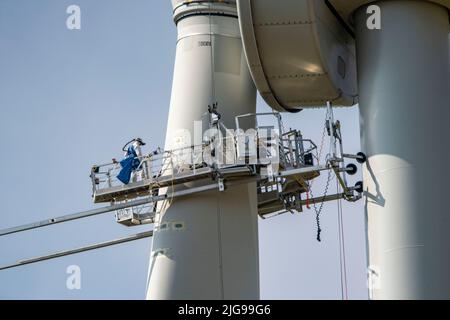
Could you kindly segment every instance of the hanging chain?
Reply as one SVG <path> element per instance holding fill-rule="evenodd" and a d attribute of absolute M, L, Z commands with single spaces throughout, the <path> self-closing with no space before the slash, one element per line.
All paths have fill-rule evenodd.
<path fill-rule="evenodd" d="M 327 180 L 325 188 L 324 193 L 320 202 L 321 202 L 319 207 L 317 207 L 316 201 L 313 201 L 313 207 L 315 211 L 316 224 L 317 230 L 317 234 L 316 238 L 318 242 L 321 242 L 321 231 L 322 231 L 321 227 L 320 218 L 323 208 L 325 199 L 328 193 L 329 188 L 331 180 L 331 170 L 328 170 Z M 314 197 L 312 190 L 310 190 L 311 198 L 315 198 Z"/>

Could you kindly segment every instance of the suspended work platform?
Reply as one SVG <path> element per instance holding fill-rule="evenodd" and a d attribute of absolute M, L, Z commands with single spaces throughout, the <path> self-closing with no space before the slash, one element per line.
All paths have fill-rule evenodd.
<path fill-rule="evenodd" d="M 345 174 L 355 174 L 356 166 L 351 164 L 344 168 L 344 157 L 353 158 L 359 161 L 364 160 L 362 155 L 345 155 L 342 150 L 340 131 L 340 123 L 329 120 L 327 124 L 332 143 L 341 147 L 339 153 L 335 147 L 335 151 L 326 161 L 324 165 L 318 165 L 319 158 L 316 145 L 310 139 L 304 139 L 300 131 L 296 130 L 284 131 L 280 114 L 276 113 L 248 114 L 236 117 L 236 130 L 225 129 L 215 108 L 210 110 L 210 129 L 215 129 L 216 134 L 203 141 L 201 145 L 182 147 L 178 149 L 164 152 L 158 150 L 144 156 L 133 152 L 127 154 L 129 163 L 134 163 L 134 167 L 129 170 L 125 184 L 122 179 L 126 166 L 123 161 L 117 162 L 114 158 L 111 163 L 92 166 L 91 177 L 93 189 L 93 202 L 98 203 L 107 202 L 113 204 L 128 202 L 140 198 L 148 198 L 148 203 L 116 211 L 116 221 L 126 226 L 153 223 L 156 211 L 163 206 L 157 206 L 158 202 L 179 197 L 212 190 L 224 191 L 236 184 L 256 182 L 258 201 L 258 213 L 262 218 L 282 212 L 302 212 L 304 206 L 343 198 L 350 201 L 358 200 L 362 191 L 362 183 L 352 187 L 347 186 Z M 335 174 L 343 190 L 342 194 L 310 198 L 310 182 L 320 176 L 322 171 L 329 171 Z M 250 130 L 243 131 L 240 127 L 240 122 L 245 118 L 251 118 L 256 125 Z M 268 116 L 275 120 L 275 125 L 258 126 L 259 118 Z"/>

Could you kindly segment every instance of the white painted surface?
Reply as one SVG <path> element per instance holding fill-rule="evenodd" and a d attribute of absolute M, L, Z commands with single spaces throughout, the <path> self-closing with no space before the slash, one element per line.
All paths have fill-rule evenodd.
<path fill-rule="evenodd" d="M 426 1 L 382 1 L 376 3 L 381 7 L 382 17 L 381 30 L 369 30 L 366 26 L 367 16 L 363 7 L 356 12 L 356 24 L 361 120 L 361 128 L 363 147 L 369 158 L 368 164 L 365 169 L 366 209 L 368 224 L 369 265 L 376 269 L 379 274 L 375 288 L 371 293 L 374 299 L 415 299 L 450 298 L 450 231 L 450 211 L 448 205 L 448 181 L 450 177 L 446 165 L 450 160 L 448 148 L 448 120 L 450 115 L 449 76 L 448 14 L 445 8 Z"/>
<path fill-rule="evenodd" d="M 152 253 L 161 253 L 151 259 L 147 299 L 259 299 L 259 289 L 258 228 L 257 223 L 256 188 L 255 183 L 228 188 L 225 192 L 214 191 L 173 201 L 165 213 L 161 215 L 154 235 Z M 166 139 L 166 149 L 175 148 L 180 130 L 186 130 L 193 134 L 195 121 L 201 120 L 209 105 L 218 101 L 218 109 L 226 126 L 234 129 L 234 116 L 256 111 L 256 90 L 253 83 L 243 54 L 237 18 L 225 16 L 203 16 L 195 15 L 178 21 L 178 40 L 171 102 Z M 174 222 L 183 222 L 183 230 L 173 230 Z M 206 45 L 212 39 L 213 58 L 211 56 L 211 46 Z M 160 229 L 163 224 L 169 227 L 164 230 Z M 211 4 L 212 10 L 216 4 Z"/>
<path fill-rule="evenodd" d="M 293 111 L 310 107 L 324 107 L 327 101 L 332 101 L 337 106 L 351 106 L 357 104 L 356 65 L 354 46 L 354 41 L 331 12 L 323 1 L 309 0 L 237 0 L 238 5 L 240 24 L 246 55 L 253 78 L 260 93 L 265 100 L 271 107 L 280 111 Z"/>

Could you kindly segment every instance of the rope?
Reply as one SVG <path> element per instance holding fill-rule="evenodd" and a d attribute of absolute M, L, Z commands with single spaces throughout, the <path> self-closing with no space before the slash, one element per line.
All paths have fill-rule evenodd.
<path fill-rule="evenodd" d="M 348 292 L 346 263 L 345 246 L 344 229 L 342 209 L 342 201 L 340 198 L 337 203 L 338 205 L 338 214 L 339 248 L 339 260 L 340 264 L 341 282 L 341 294 L 342 300 L 348 300 Z M 338 195 L 340 191 L 340 186 L 338 181 L 336 182 L 337 188 Z"/>
<path fill-rule="evenodd" d="M 325 119 L 324 124 L 324 126 L 322 134 L 320 147 L 317 156 L 317 160 L 319 163 L 322 155 L 324 144 L 326 134 L 327 130 L 326 125 L 326 121 L 328 117 L 329 111 L 328 113 L 328 109 L 326 109 Z M 317 154 L 317 150 L 316 148 L 316 152 Z"/>
<path fill-rule="evenodd" d="M 166 202 L 164 208 L 165 211 L 170 207 L 173 202 L 174 186 L 174 172 L 173 159 L 171 155 L 171 165 L 172 169 L 171 172 L 172 176 L 171 183 L 171 198 L 166 200 Z"/>
<path fill-rule="evenodd" d="M 172 179 L 171 180 L 171 195 L 170 199 L 166 199 L 162 201 L 162 202 L 158 207 L 158 202 L 157 202 L 153 205 L 156 206 L 155 218 L 155 224 L 159 225 L 161 221 L 160 221 L 162 216 L 167 210 L 171 205 L 173 201 L 174 179 L 173 155 L 173 152 L 170 152 L 170 163 Z M 160 175 L 162 175 L 166 171 L 169 164 L 166 163 L 168 159 L 163 157 L 161 166 Z M 156 181 L 155 180 L 155 185 L 158 189 L 158 192 L 161 192 L 161 188 L 160 184 Z M 150 185 L 149 190 L 150 195 L 152 191 L 152 190 Z M 166 192 L 167 194 L 167 189 L 170 187 L 166 187 Z M 159 206 L 159 211 L 158 209 Z"/>
<path fill-rule="evenodd" d="M 218 244 L 218 248 L 220 272 L 221 298 L 225 300 L 224 291 L 224 286 L 223 265 L 223 257 L 222 238 L 221 221 L 220 200 L 220 194 L 217 194 L 216 198 L 217 202 L 217 228 Z"/>
<path fill-rule="evenodd" d="M 209 31 L 210 45 L 210 54 L 211 74 L 211 93 L 212 95 L 211 100 L 211 105 L 212 105 L 217 102 L 216 101 L 215 82 L 214 62 L 215 64 L 214 57 L 212 29 L 212 5 L 213 4 L 209 3 L 209 25 L 210 33 Z"/>
<path fill-rule="evenodd" d="M 213 4 L 209 3 L 209 26 L 210 30 L 209 34 L 210 38 L 210 52 L 211 74 L 211 91 L 212 97 L 211 106 L 215 106 L 213 105 L 218 102 L 216 100 L 215 83 L 214 60 L 213 40 L 212 25 L 212 5 Z M 224 286 L 223 271 L 222 242 L 221 223 L 220 200 L 220 194 L 217 194 L 217 211 L 216 209 L 217 215 L 217 230 L 219 250 L 220 279 L 221 283 L 221 294 L 223 300 L 224 298 Z"/>

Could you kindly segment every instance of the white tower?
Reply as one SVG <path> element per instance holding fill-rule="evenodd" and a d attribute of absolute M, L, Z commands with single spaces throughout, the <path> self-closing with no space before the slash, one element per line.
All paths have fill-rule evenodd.
<path fill-rule="evenodd" d="M 149 274 L 147 299 L 259 299 L 259 277 L 256 186 L 252 183 L 229 188 L 223 192 L 213 191 L 183 198 L 174 199 L 156 220 Z M 194 136 L 194 121 L 201 121 L 209 106 L 217 102 L 224 124 L 229 128 L 234 128 L 234 116 L 241 114 L 256 112 L 256 90 L 250 75 L 242 48 L 235 1 L 196 1 L 172 0 L 174 11 L 174 19 L 178 29 L 178 37 L 172 94 L 166 139 L 166 151 L 193 145 L 194 141 L 188 141 L 186 131 L 193 140 L 202 139 Z M 210 179 L 203 183 L 212 183 Z"/>
<path fill-rule="evenodd" d="M 450 162 L 448 123 L 450 116 L 449 14 L 446 7 L 429 1 L 377 1 L 381 15 L 381 30 L 370 30 L 367 26 L 367 5 L 359 8 L 355 14 L 355 21 L 358 67 L 362 143 L 368 159 L 364 177 L 368 226 L 368 240 L 371 294 L 374 299 L 450 299 L 450 211 L 448 203 L 448 180 L 450 176 L 445 164 Z"/>

